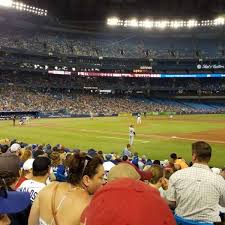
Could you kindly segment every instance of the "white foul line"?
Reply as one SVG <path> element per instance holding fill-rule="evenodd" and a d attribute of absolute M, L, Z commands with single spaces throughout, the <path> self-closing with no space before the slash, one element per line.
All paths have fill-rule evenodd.
<path fill-rule="evenodd" d="M 128 142 L 128 137 L 127 139 L 125 138 L 116 137 L 112 136 L 97 136 L 95 137 L 100 139 L 101 138 L 115 139 L 122 140 L 127 140 Z M 135 139 L 135 143 L 136 141 L 144 143 L 148 143 L 151 141 L 146 141 L 138 139 Z"/>
<path fill-rule="evenodd" d="M 223 141 L 208 140 L 203 139 L 199 138 L 199 139 L 188 138 L 184 138 L 180 137 L 172 136 L 171 139 L 177 139 L 184 140 L 197 141 L 201 141 L 210 142 L 214 143 L 225 144 L 225 142 Z"/>

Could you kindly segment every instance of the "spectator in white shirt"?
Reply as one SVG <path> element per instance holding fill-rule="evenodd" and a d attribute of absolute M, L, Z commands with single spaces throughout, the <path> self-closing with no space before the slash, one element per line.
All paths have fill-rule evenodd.
<path fill-rule="evenodd" d="M 211 155 L 212 150 L 210 145 L 202 141 L 200 141 L 192 144 L 192 156 L 193 166 L 176 172 L 170 177 L 169 182 L 169 187 L 166 196 L 170 206 L 175 209 L 175 216 L 178 224 L 191 224 L 194 220 L 196 225 L 201 222 L 207 224 L 212 224 L 215 222 L 220 222 L 221 220 L 219 213 L 219 204 L 223 207 L 225 206 L 225 181 L 222 177 L 215 174 L 209 169 L 208 162 L 210 161 Z"/>
<path fill-rule="evenodd" d="M 17 191 L 26 192 L 28 192 L 30 195 L 30 199 L 32 203 L 40 190 L 46 186 L 46 181 L 49 176 L 50 172 L 50 168 L 51 162 L 49 158 L 40 156 L 35 159 L 33 163 L 33 175 L 32 179 L 27 180 L 22 183 L 17 189 Z"/>

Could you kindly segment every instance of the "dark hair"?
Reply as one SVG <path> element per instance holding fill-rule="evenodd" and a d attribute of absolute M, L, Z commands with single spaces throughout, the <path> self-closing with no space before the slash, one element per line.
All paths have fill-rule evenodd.
<path fill-rule="evenodd" d="M 52 149 L 52 151 L 56 151 L 57 153 L 58 149 L 55 145 Z"/>
<path fill-rule="evenodd" d="M 130 148 L 132 146 L 129 144 L 127 144 L 127 148 Z"/>
<path fill-rule="evenodd" d="M 196 156 L 199 162 L 207 162 L 207 164 L 210 160 L 212 152 L 211 146 L 207 143 L 202 141 L 199 141 L 192 144 L 192 154 L 196 154 Z"/>
<path fill-rule="evenodd" d="M 42 151 L 43 149 L 43 145 L 39 145 L 38 147 L 39 148 L 37 149 Z"/>
<path fill-rule="evenodd" d="M 9 145 L 2 145 L 1 147 L 1 151 L 2 153 L 6 153 L 9 147 L 7 146 Z"/>
<path fill-rule="evenodd" d="M 104 158 L 103 153 L 100 149 L 100 151 L 97 152 L 99 153 L 97 153 L 100 158 L 104 161 Z"/>
<path fill-rule="evenodd" d="M 85 153 L 82 153 L 78 154 L 74 154 L 72 160 L 71 158 L 69 163 L 68 161 L 69 167 L 68 182 L 74 185 L 79 184 L 85 174 L 91 178 L 95 176 L 98 173 L 97 168 L 101 165 L 103 164 L 103 160 L 98 156 L 94 156 L 93 158 Z"/>
<path fill-rule="evenodd" d="M 160 162 L 160 160 L 154 160 L 153 163 L 153 165 L 161 165 Z"/>
<path fill-rule="evenodd" d="M 40 156 L 36 158 L 33 163 L 33 176 L 44 176 L 48 173 L 51 163 L 51 161 L 48 157 Z"/>
<path fill-rule="evenodd" d="M 175 159 L 173 160 L 177 159 L 177 154 L 176 153 L 172 153 L 170 156 L 170 158 Z"/>
<path fill-rule="evenodd" d="M 45 154 L 46 153 L 42 150 L 35 150 L 37 151 L 33 151 L 33 158 L 35 159 L 40 156 Z"/>
<path fill-rule="evenodd" d="M 126 155 L 125 154 L 122 158 L 123 161 L 127 161 L 128 160 L 128 156 Z"/>
<path fill-rule="evenodd" d="M 48 168 L 47 170 L 39 171 L 33 171 L 33 176 L 45 176 L 48 172 Z"/>
<path fill-rule="evenodd" d="M 170 176 L 174 173 L 170 170 L 165 169 L 165 178 L 169 180 Z"/>
<path fill-rule="evenodd" d="M 67 169 L 69 168 L 70 164 L 73 159 L 73 154 L 72 153 L 68 153 L 66 156 L 66 158 L 63 162 L 64 167 Z"/>
<path fill-rule="evenodd" d="M 17 181 L 17 177 L 11 172 L 1 170 L 0 173 L 0 187 L 4 187 L 6 185 L 8 187 L 9 187 Z"/>

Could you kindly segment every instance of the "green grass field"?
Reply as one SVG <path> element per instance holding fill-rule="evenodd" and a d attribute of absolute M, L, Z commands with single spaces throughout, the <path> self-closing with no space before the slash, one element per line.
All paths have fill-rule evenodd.
<path fill-rule="evenodd" d="M 210 165 L 220 167 L 225 166 L 225 115 L 187 115 L 183 116 L 176 116 L 172 119 L 166 116 L 158 116 L 142 118 L 142 125 L 136 125 L 136 119 L 131 117 L 94 118 L 94 121 L 88 118 L 84 119 L 68 118 L 70 119 L 42 119 L 32 120 L 29 124 L 22 126 L 17 125 L 16 127 L 12 127 L 12 121 L 0 121 L 0 139 L 5 138 L 15 139 L 30 143 L 34 143 L 45 144 L 49 143 L 53 145 L 60 144 L 73 148 L 78 148 L 85 150 L 92 148 L 106 152 L 115 152 L 120 153 L 128 142 L 128 128 L 131 123 L 135 125 L 136 133 L 133 150 L 146 155 L 152 159 L 159 159 L 163 160 L 168 158 L 171 152 L 175 152 L 179 155 L 190 161 L 191 159 L 191 144 L 201 138 L 210 143 L 213 149 L 213 156 Z M 218 133 L 219 137 L 211 135 L 209 138 L 206 134 Z"/>

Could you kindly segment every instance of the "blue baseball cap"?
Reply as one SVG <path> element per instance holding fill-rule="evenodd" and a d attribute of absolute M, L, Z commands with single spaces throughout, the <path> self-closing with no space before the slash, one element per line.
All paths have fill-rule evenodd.
<path fill-rule="evenodd" d="M 30 197 L 29 193 L 25 192 L 8 191 L 4 190 L 0 190 L 0 214 L 5 214 L 16 213 L 20 212 L 24 210 L 31 204 Z"/>

